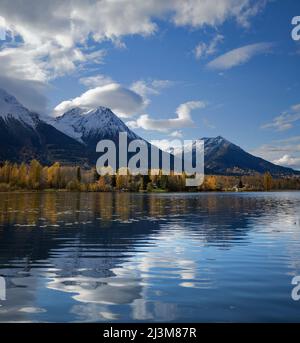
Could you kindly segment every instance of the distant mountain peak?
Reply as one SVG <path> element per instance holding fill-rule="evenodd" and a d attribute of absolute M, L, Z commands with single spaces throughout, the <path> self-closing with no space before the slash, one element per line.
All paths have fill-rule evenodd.
<path fill-rule="evenodd" d="M 214 143 L 218 144 L 225 143 L 231 143 L 231 142 L 227 140 L 227 139 L 220 135 L 219 135 L 215 137 L 204 137 L 201 139 L 208 143 Z"/>
<path fill-rule="evenodd" d="M 75 107 L 71 109 L 61 115 L 57 117 L 56 118 L 56 119 L 61 118 L 65 116 L 73 116 L 82 115 L 80 114 L 84 112 L 84 109 L 83 109 L 79 107 Z"/>
<path fill-rule="evenodd" d="M 240 147 L 221 136 L 216 136 L 218 137 L 203 138 L 204 142 L 205 156 L 205 167 L 208 173 L 213 173 L 227 175 L 250 175 L 256 173 L 264 173 L 268 171 L 274 175 L 281 176 L 298 174 L 298 172 L 288 168 L 276 165 L 261 158 L 251 155 Z"/>
<path fill-rule="evenodd" d="M 220 135 L 214 138 L 220 142 L 229 142 L 227 139 Z"/>
<path fill-rule="evenodd" d="M 100 106 L 97 107 L 93 109 L 91 109 L 85 112 L 88 113 L 92 112 L 94 113 L 98 113 L 100 114 L 106 112 L 113 113 L 108 107 Z"/>
<path fill-rule="evenodd" d="M 61 131 L 73 138 L 88 145 L 97 142 L 101 139 L 108 139 L 117 140 L 119 132 L 127 132 L 129 140 L 130 139 L 140 138 L 128 128 L 122 120 L 118 117 L 107 107 L 99 106 L 98 108 L 86 110 L 78 107 L 73 108 L 51 122 L 51 124 Z"/>
<path fill-rule="evenodd" d="M 38 115 L 29 111 L 29 110 L 19 103 L 17 99 L 6 91 L 0 88 L 0 117 L 6 122 L 12 120 L 16 120 L 20 122 L 24 125 L 35 127 L 36 123 L 38 119 Z"/>
<path fill-rule="evenodd" d="M 88 110 L 81 107 L 74 107 L 56 118 L 58 121 L 65 117 L 71 117 L 86 116 L 97 115 L 101 116 L 105 113 L 107 113 L 113 115 L 115 114 L 109 109 L 109 108 L 101 106 L 100 106 L 93 109 L 88 109 Z"/>
<path fill-rule="evenodd" d="M 94 163 L 96 158 L 96 144 L 103 139 L 108 139 L 118 143 L 120 132 L 127 132 L 129 141 L 135 139 L 142 139 L 127 127 L 125 123 L 108 108 L 102 106 L 88 110 L 78 107 L 72 108 L 61 116 L 56 118 L 46 118 L 30 111 L 18 102 L 17 98 L 0 88 L 0 160 L 28 161 L 33 158 L 38 158 L 42 161 L 51 162 L 55 160 L 70 163 Z M 232 143 L 220 135 L 216 137 L 204 137 L 205 171 L 208 174 L 233 175 L 252 175 L 256 173 L 264 173 L 268 171 L 275 176 L 288 176 L 299 175 L 300 173 L 289 168 L 281 167 L 248 153 L 238 146 Z"/>
<path fill-rule="evenodd" d="M 29 161 L 35 158 L 40 160 L 43 163 L 52 163 L 55 161 L 60 161 L 64 163 L 70 163 L 74 164 L 80 162 L 83 164 L 88 160 L 85 147 L 84 146 L 47 123 L 37 114 L 30 111 L 17 101 L 15 97 L 4 90 L 0 88 L 0 161 L 8 160 L 18 162 Z"/>

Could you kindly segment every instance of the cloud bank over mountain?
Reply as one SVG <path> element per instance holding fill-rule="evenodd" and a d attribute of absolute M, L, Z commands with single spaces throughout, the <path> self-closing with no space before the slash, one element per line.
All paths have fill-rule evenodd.
<path fill-rule="evenodd" d="M 85 92 L 80 96 L 70 100 L 64 101 L 55 107 L 54 112 L 55 115 L 58 116 L 75 107 L 81 107 L 85 109 L 91 109 L 96 108 L 100 106 L 108 107 L 109 108 L 121 117 L 128 117 L 133 115 L 137 113 L 141 110 L 144 105 L 143 98 L 138 94 L 131 90 L 120 85 L 116 83 L 112 83 L 104 86 L 100 86 L 89 90 Z"/>

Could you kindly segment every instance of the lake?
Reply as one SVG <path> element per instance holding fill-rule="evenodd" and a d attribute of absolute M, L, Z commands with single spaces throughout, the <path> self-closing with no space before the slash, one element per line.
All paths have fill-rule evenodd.
<path fill-rule="evenodd" d="M 0 301 L 0 321 L 43 322 L 141 322 L 145 321 L 182 322 L 300 322 L 300 301 L 294 301 L 291 296 L 293 276 L 300 275 L 300 192 L 262 193 L 197 193 L 175 194 L 91 193 L 46 192 L 42 193 L 0 193 L 0 275 L 6 279 L 6 301 Z"/>

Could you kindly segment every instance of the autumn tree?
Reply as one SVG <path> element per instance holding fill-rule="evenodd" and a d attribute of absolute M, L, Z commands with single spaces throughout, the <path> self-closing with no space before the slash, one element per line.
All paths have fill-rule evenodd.
<path fill-rule="evenodd" d="M 29 171 L 29 177 L 28 181 L 31 188 L 35 189 L 39 189 L 41 186 L 42 168 L 41 164 L 36 160 L 32 160 L 30 164 Z"/>
<path fill-rule="evenodd" d="M 215 176 L 208 176 L 205 181 L 205 188 L 208 190 L 215 191 L 217 188 L 217 181 Z"/>
<path fill-rule="evenodd" d="M 100 176 L 97 182 L 98 186 L 98 190 L 101 191 L 106 192 L 111 190 L 111 179 L 109 175 L 102 175 L 104 176 Z"/>
<path fill-rule="evenodd" d="M 27 185 L 27 167 L 25 163 L 24 162 L 20 165 L 19 170 L 19 181 L 18 183 L 20 187 L 25 188 Z"/>
<path fill-rule="evenodd" d="M 52 166 L 48 168 L 47 182 L 51 188 L 58 188 L 60 187 L 61 179 L 60 163 L 59 162 L 55 162 Z"/>
<path fill-rule="evenodd" d="M 17 164 L 16 163 L 12 166 L 11 171 L 10 179 L 10 183 L 12 186 L 16 186 L 18 184 L 19 180 L 19 169 Z"/>
<path fill-rule="evenodd" d="M 117 174 L 116 177 L 116 187 L 118 190 L 127 189 L 129 188 L 129 179 L 128 170 L 123 170 L 120 169 Z M 126 175 L 123 175 L 124 174 Z"/>
<path fill-rule="evenodd" d="M 11 168 L 11 164 L 7 161 L 6 161 L 3 167 L 3 180 L 5 183 L 9 183 L 10 179 Z"/>
<path fill-rule="evenodd" d="M 273 183 L 273 179 L 270 173 L 271 172 L 266 172 L 264 175 L 263 183 L 264 187 L 265 192 L 266 191 L 270 191 L 272 188 Z"/>

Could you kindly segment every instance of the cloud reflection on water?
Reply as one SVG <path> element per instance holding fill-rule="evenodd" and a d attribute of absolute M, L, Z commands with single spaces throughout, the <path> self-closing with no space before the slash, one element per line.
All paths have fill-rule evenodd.
<path fill-rule="evenodd" d="M 279 272 L 284 258 L 286 265 L 285 273 L 295 272 L 299 265 L 299 217 L 300 199 L 297 194 L 262 194 L 258 195 L 244 194 L 173 194 L 145 195 L 141 194 L 27 193 L 21 194 L 0 194 L 0 255 L 1 271 L 10 281 L 8 288 L 9 301 L 0 310 L 0 320 L 24 321 L 29 320 L 56 321 L 144 321 L 148 320 L 173 321 L 213 315 L 207 308 L 222 306 L 219 311 L 220 316 L 238 306 L 226 305 L 239 300 L 242 307 L 244 296 L 238 296 L 238 288 L 246 289 L 246 281 L 266 263 L 278 264 L 278 270 L 267 270 L 270 277 Z M 269 250 L 276 254 L 269 260 L 265 255 Z M 265 275 L 256 274 L 258 285 Z"/>

